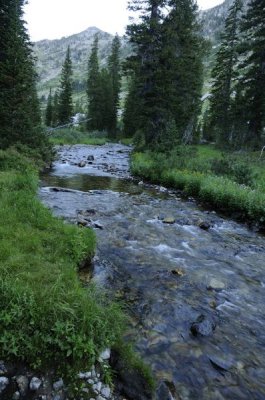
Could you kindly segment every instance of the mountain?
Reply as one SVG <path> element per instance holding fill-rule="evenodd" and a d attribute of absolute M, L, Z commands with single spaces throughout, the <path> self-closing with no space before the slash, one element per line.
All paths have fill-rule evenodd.
<path fill-rule="evenodd" d="M 111 34 L 104 32 L 95 27 L 89 27 L 88 29 L 80 33 L 54 40 L 43 40 L 34 43 L 34 53 L 37 60 L 36 65 L 39 78 L 38 81 L 38 91 L 39 95 L 42 99 L 47 98 L 50 86 L 54 90 L 59 87 L 60 77 L 62 67 L 68 46 L 70 46 L 71 52 L 71 56 L 73 63 L 73 68 L 74 90 L 77 93 L 84 93 L 86 83 L 86 79 L 88 60 L 95 34 L 98 34 L 99 38 L 99 58 L 101 66 L 105 66 L 111 50 L 111 45 L 113 38 Z M 124 59 L 129 52 L 129 49 L 125 42 L 124 38 L 121 38 L 122 45 L 121 54 Z"/>
<path fill-rule="evenodd" d="M 214 44 L 218 43 L 220 40 L 220 35 L 224 28 L 225 22 L 226 16 L 227 18 L 229 8 L 233 5 L 234 0 L 225 0 L 222 4 L 207 10 L 200 12 L 200 19 L 202 24 L 202 28 L 203 36 L 208 39 Z M 249 0 L 243 0 L 243 6 L 245 9 Z"/>

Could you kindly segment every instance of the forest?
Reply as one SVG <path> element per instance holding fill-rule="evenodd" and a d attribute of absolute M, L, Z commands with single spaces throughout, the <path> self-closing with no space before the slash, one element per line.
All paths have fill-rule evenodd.
<path fill-rule="evenodd" d="M 148 391 L 154 390 L 154 383 L 149 370 L 122 340 L 127 324 L 123 306 L 106 296 L 92 284 L 85 292 L 76 273 L 83 260 L 91 261 L 96 251 L 95 235 L 92 230 L 64 223 L 43 206 L 36 196 L 40 171 L 50 166 L 56 156 L 54 146 L 66 144 L 84 144 L 123 143 L 133 148 L 130 160 L 130 172 L 145 182 L 157 184 L 179 191 L 185 199 L 196 199 L 200 206 L 211 209 L 238 221 L 257 231 L 264 231 L 265 225 L 265 6 L 265 0 L 250 0 L 245 8 L 241 0 L 235 0 L 229 9 L 218 45 L 214 46 L 202 36 L 202 30 L 196 0 L 130 0 L 128 6 L 135 18 L 127 27 L 126 38 L 130 51 L 126 58 L 121 58 L 121 39 L 117 34 L 113 39 L 105 64 L 101 66 L 98 53 L 100 36 L 95 34 L 87 62 L 86 81 L 82 87 L 85 91 L 86 100 L 85 107 L 74 101 L 74 94 L 79 88 L 74 85 L 72 51 L 69 45 L 62 68 L 60 83 L 57 88 L 50 88 L 44 108 L 38 96 L 36 65 L 33 49 L 23 18 L 24 0 L 3 0 L 0 5 L 0 211 L 1 218 L 0 285 L 1 308 L 0 313 L 0 359 L 25 363 L 35 369 L 45 368 L 54 363 L 63 370 L 64 359 L 68 361 L 67 374 L 82 370 L 85 365 L 93 366 L 102 350 L 112 347 L 126 360 L 129 370 L 136 369 L 148 381 Z M 111 372 L 106 368 L 104 372 L 106 382 L 112 382 Z M 73 386 L 73 394 L 81 390 Z"/>

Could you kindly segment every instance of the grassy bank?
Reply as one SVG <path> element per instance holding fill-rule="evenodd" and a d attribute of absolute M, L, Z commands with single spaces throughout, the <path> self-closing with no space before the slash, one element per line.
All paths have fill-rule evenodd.
<path fill-rule="evenodd" d="M 89 255 L 92 256 L 95 248 L 95 237 L 92 231 L 67 224 L 56 218 L 37 200 L 38 178 L 37 171 L 30 160 L 12 150 L 6 152 L 0 151 L 0 290 L 1 305 L 0 312 L 0 358 L 26 362 L 36 367 L 52 364 L 75 366 L 76 368 L 84 362 L 87 366 L 93 363 L 101 350 L 116 343 L 124 328 L 124 318 L 118 305 L 109 302 L 95 287 L 83 288 L 78 280 L 77 269 L 79 262 Z"/>
<path fill-rule="evenodd" d="M 168 155 L 147 152 L 145 153 L 135 153 L 133 156 L 131 166 L 133 173 L 145 179 L 181 190 L 188 196 L 193 196 L 203 203 L 223 212 L 228 215 L 233 215 L 243 221 L 257 223 L 261 226 L 264 226 L 265 218 L 265 186 L 264 161 L 258 159 L 258 154 L 224 154 L 210 146 L 181 146 L 174 149 Z"/>
<path fill-rule="evenodd" d="M 69 128 L 65 129 L 59 129 L 61 130 L 51 132 L 49 138 L 52 145 L 71 145 L 78 144 L 93 145 L 97 145 L 101 146 L 109 142 L 119 142 L 125 145 L 129 145 L 132 144 L 132 138 L 121 138 L 111 139 L 107 136 L 107 132 L 83 132 L 75 128 L 72 129 Z"/>

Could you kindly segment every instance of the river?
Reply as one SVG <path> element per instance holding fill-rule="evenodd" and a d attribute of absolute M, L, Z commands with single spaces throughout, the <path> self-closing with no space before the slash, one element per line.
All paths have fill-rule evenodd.
<path fill-rule="evenodd" d="M 108 144 L 104 146 L 65 146 L 58 148 L 58 158 L 49 174 L 43 174 L 39 196 L 54 214 L 74 223 L 81 218 L 90 219 L 98 238 L 98 246 L 94 264 L 93 280 L 106 289 L 116 298 L 124 301 L 130 318 L 130 328 L 126 339 L 132 340 L 143 358 L 152 368 L 157 379 L 169 388 L 174 398 L 184 400 L 234 400 L 238 399 L 265 400 L 265 242 L 264 237 L 233 221 L 201 208 L 192 199 L 184 200 L 172 191 L 135 181 L 129 174 L 129 160 L 130 148 L 119 144 Z M 209 229 L 200 229 L 205 223 Z M 157 394 L 158 399 L 162 400 L 162 395 Z"/>

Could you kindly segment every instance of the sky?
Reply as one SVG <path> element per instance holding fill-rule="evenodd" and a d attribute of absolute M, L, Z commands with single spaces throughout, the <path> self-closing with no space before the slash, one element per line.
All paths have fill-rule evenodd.
<path fill-rule="evenodd" d="M 36 41 L 44 39 L 58 39 L 62 37 L 81 32 L 91 26 L 95 26 L 104 31 L 114 34 L 124 34 L 125 28 L 128 22 L 127 0 L 28 0 L 28 4 L 25 7 L 25 12 L 24 19 L 26 20 L 29 33 L 32 41 Z M 197 0 L 198 4 L 201 9 L 205 9 L 213 7 L 225 0 Z"/>

